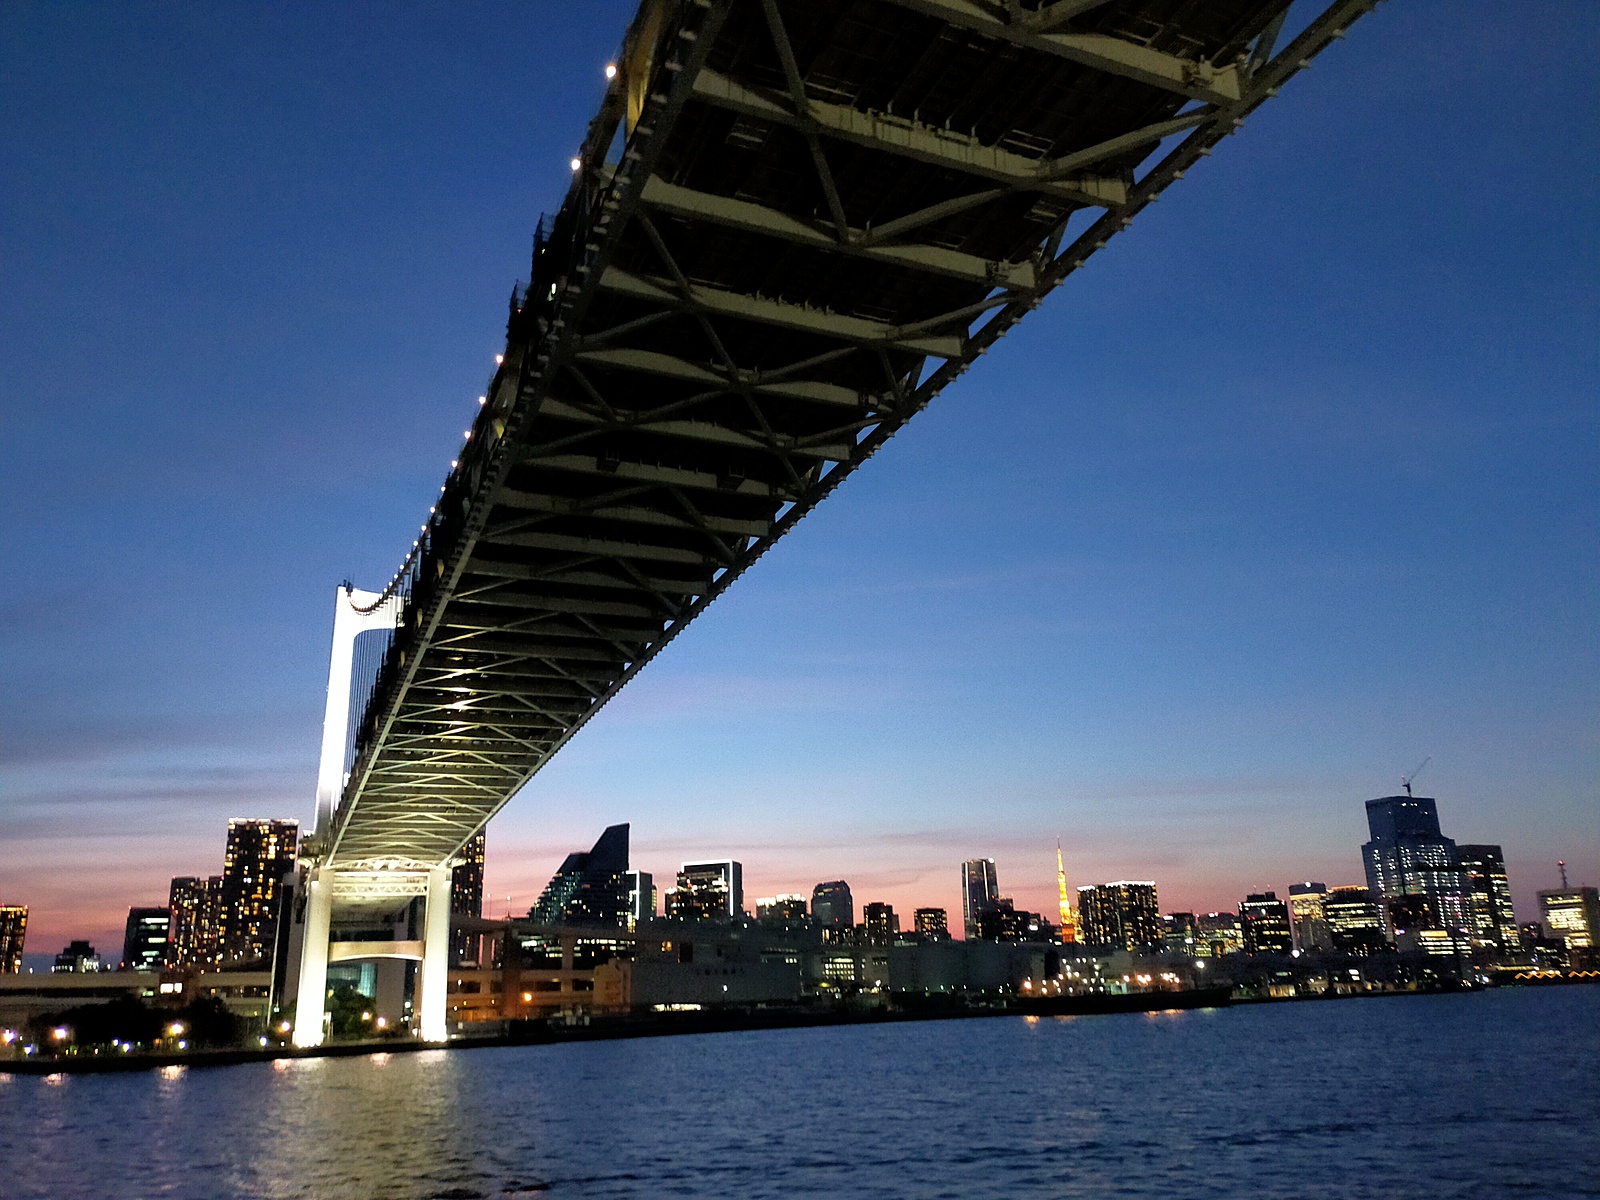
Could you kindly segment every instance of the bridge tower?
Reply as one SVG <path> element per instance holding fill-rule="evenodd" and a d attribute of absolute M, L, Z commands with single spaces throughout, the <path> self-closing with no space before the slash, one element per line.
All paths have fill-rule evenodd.
<path fill-rule="evenodd" d="M 421 968 L 413 1014 L 418 1035 L 429 1041 L 445 1041 L 449 955 L 451 864 L 393 856 L 377 862 L 340 856 L 335 818 L 345 784 L 356 638 L 365 632 L 395 629 L 401 614 L 399 599 L 345 586 L 336 591 L 334 624 L 316 797 L 315 834 L 303 842 L 289 947 L 290 972 L 284 992 L 297 998 L 292 1040 L 297 1047 L 315 1047 L 325 1040 L 327 977 L 329 963 L 376 959 L 420 962 Z M 395 914 L 417 896 L 425 897 L 422 938 L 410 939 L 395 923 Z M 338 929 L 359 929 L 359 936 L 339 937 Z"/>

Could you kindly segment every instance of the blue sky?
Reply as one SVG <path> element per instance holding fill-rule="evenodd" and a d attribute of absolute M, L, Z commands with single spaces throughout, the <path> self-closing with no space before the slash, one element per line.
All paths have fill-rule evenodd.
<path fill-rule="evenodd" d="M 684 856 L 737 854 L 752 896 L 845 876 L 860 899 L 955 906 L 958 860 L 993 854 L 1004 890 L 1029 907 L 1051 907 L 1058 833 L 1075 883 L 1155 877 L 1166 908 L 1231 907 L 1247 889 L 1359 879 L 1364 799 L 1388 793 L 1421 758 L 1449 835 L 1504 843 L 1523 919 L 1563 855 L 1577 880 L 1600 883 L 1600 429 L 1596 246 L 1600 9 L 1576 2 L 1411 2 L 1368 16 L 826 502 L 598 717 L 491 825 L 489 891 L 524 909 L 567 850 L 588 845 L 606 822 L 632 820 L 636 865 L 668 876 Z M 8 4 L 0 19 L 0 899 L 34 906 L 32 951 L 119 928 L 127 905 L 159 901 L 169 875 L 218 871 L 227 816 L 310 815 L 334 585 L 381 585 L 411 542 L 489 372 L 539 211 L 554 208 L 632 4 L 345 7 Z"/>

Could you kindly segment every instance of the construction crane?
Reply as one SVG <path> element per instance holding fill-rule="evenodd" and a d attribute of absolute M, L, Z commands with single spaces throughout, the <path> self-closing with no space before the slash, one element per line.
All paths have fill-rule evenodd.
<path fill-rule="evenodd" d="M 1415 779 L 1431 760 L 1431 755 L 1425 758 L 1409 775 L 1402 775 L 1401 779 L 1402 785 L 1408 797 L 1412 796 L 1412 785 Z"/>

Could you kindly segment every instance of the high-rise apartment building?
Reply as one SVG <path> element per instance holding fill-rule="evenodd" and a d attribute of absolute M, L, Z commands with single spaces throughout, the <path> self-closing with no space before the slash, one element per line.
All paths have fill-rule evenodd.
<path fill-rule="evenodd" d="M 947 911 L 943 908 L 933 907 L 917 908 L 914 914 L 914 931 L 926 940 L 948 939 L 949 935 Z"/>
<path fill-rule="evenodd" d="M 1593 887 L 1566 887 L 1537 893 L 1546 925 L 1554 937 L 1564 940 L 1568 950 L 1594 948 L 1600 935 L 1600 891 Z"/>
<path fill-rule="evenodd" d="M 221 958 L 229 963 L 271 958 L 274 950 L 285 877 L 295 870 L 298 822 L 291 820 L 257 820 L 235 819 L 229 821 L 221 893 Z"/>
<path fill-rule="evenodd" d="M 483 912 L 486 830 L 481 829 L 462 846 L 457 856 L 458 860 L 452 871 L 451 890 L 451 913 L 473 918 L 481 918 Z M 477 964 L 481 956 L 480 951 L 482 935 L 464 930 L 452 932 L 451 962 L 461 964 L 468 963 Z"/>
<path fill-rule="evenodd" d="M 1333 887 L 1323 903 L 1333 949 L 1345 953 L 1366 955 L 1389 949 L 1390 945 L 1379 905 L 1366 887 L 1358 885 Z"/>
<path fill-rule="evenodd" d="M 627 924 L 626 874 L 629 869 L 629 825 L 625 823 L 608 827 L 588 852 L 570 852 L 529 912 L 529 919 L 546 924 L 577 924 L 621 927 Z"/>
<path fill-rule="evenodd" d="M 1302 952 L 1332 949 L 1332 942 L 1325 911 L 1327 889 L 1324 883 L 1308 881 L 1291 885 L 1289 891 L 1289 907 L 1295 948 Z"/>
<path fill-rule="evenodd" d="M 1481 945 L 1491 945 L 1506 951 L 1515 951 L 1520 948 L 1520 937 L 1516 922 L 1502 848 L 1498 845 L 1482 844 L 1458 844 L 1457 862 L 1467 889 L 1469 905 L 1469 929 L 1472 940 Z"/>
<path fill-rule="evenodd" d="M 667 903 L 668 916 L 678 920 L 699 921 L 727 921 L 743 917 L 742 863 L 732 860 L 710 860 L 683 863 L 678 874 L 676 887 L 668 894 Z"/>
<path fill-rule="evenodd" d="M 222 898 L 222 876 L 206 877 L 176 877 L 171 880 L 168 909 L 170 914 L 166 965 L 178 968 L 206 968 L 218 963 L 221 950 Z"/>
<path fill-rule="evenodd" d="M 636 928 L 640 923 L 654 919 L 657 914 L 658 896 L 652 873 L 629 869 L 624 874 L 624 887 L 626 895 L 626 927 L 631 930 Z"/>
<path fill-rule="evenodd" d="M 868 903 L 863 910 L 863 921 L 867 944 L 871 946 L 886 946 L 892 944 L 899 931 L 899 920 L 891 905 L 883 903 Z"/>
<path fill-rule="evenodd" d="M 850 929 L 855 925 L 853 899 L 848 883 L 841 879 L 817 884 L 813 889 L 811 907 L 812 917 L 822 930 L 836 932 Z"/>
<path fill-rule="evenodd" d="M 5 905 L 0 907 L 0 974 L 20 974 L 24 950 L 28 912 L 27 906 Z"/>
<path fill-rule="evenodd" d="M 1239 917 L 1245 952 L 1252 955 L 1262 953 L 1290 954 L 1294 948 L 1289 906 L 1277 898 L 1274 891 L 1248 894 L 1240 906 Z"/>
<path fill-rule="evenodd" d="M 964 936 L 971 941 L 979 937 L 979 919 L 981 914 L 994 908 L 1000 899 L 995 863 L 992 858 L 966 860 L 962 868 L 962 881 Z"/>
<path fill-rule="evenodd" d="M 1086 945 L 1136 951 L 1153 951 L 1161 948 L 1164 932 L 1154 881 L 1118 881 L 1078 888 L 1078 914 L 1080 938 Z"/>
<path fill-rule="evenodd" d="M 169 909 L 162 907 L 131 907 L 126 921 L 121 965 L 123 971 L 159 971 L 165 964 L 168 956 L 171 915 Z"/>
<path fill-rule="evenodd" d="M 1390 901 L 1402 896 L 1426 896 L 1436 928 L 1452 932 L 1469 929 L 1469 905 L 1463 873 L 1457 864 L 1456 842 L 1441 835 L 1435 799 L 1406 795 L 1385 797 L 1365 802 L 1371 840 L 1361 847 L 1369 889 L 1382 908 L 1387 933 L 1395 929 L 1390 921 Z"/>

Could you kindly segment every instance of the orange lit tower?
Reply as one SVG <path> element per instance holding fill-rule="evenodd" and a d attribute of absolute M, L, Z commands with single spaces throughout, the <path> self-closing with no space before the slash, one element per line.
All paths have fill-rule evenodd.
<path fill-rule="evenodd" d="M 1057 842 L 1059 904 L 1061 924 L 1061 940 L 1063 944 L 1071 944 L 1076 942 L 1076 928 L 1070 901 L 1059 836 Z"/>

